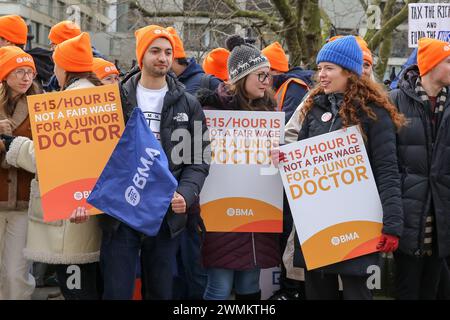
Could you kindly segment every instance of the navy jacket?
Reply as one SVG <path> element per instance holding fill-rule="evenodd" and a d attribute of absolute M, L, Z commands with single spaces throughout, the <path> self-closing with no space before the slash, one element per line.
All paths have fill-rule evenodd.
<path fill-rule="evenodd" d="M 288 88 L 285 97 L 284 103 L 282 109 L 285 113 L 285 123 L 287 123 L 307 92 L 305 88 L 295 83 L 291 83 Z M 315 71 L 309 70 L 304 70 L 299 67 L 294 67 L 286 73 L 279 75 L 273 77 L 273 87 L 275 91 L 278 91 L 282 84 L 292 78 L 296 78 L 304 81 L 309 87 L 313 87 L 312 77 Z"/>
<path fill-rule="evenodd" d="M 178 80 L 185 86 L 187 92 L 193 95 L 200 89 L 201 85 L 202 77 L 204 77 L 205 73 L 200 65 L 196 62 L 194 58 L 187 58 L 189 63 L 187 67 L 183 73 L 178 76 Z M 215 90 L 222 81 L 214 76 L 211 76 L 210 81 L 210 88 L 207 89 Z"/>

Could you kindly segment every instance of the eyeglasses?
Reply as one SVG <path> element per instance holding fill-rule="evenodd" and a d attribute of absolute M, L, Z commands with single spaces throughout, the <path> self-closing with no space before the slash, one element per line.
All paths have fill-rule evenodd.
<path fill-rule="evenodd" d="M 270 80 L 271 75 L 268 73 L 257 73 L 258 81 L 260 81 L 262 83 L 266 81 L 266 79 L 269 79 Z"/>
<path fill-rule="evenodd" d="M 35 79 L 36 75 L 36 73 L 35 72 L 31 70 L 18 69 L 13 72 L 12 72 L 16 77 L 16 78 L 20 80 L 25 78 L 25 76 L 29 77 L 31 80 Z"/>

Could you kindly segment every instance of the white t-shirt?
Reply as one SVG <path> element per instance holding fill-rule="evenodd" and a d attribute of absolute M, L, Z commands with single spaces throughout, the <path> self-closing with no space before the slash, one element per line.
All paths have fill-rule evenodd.
<path fill-rule="evenodd" d="M 163 106 L 165 96 L 168 89 L 167 83 L 163 88 L 155 90 L 145 88 L 138 82 L 137 93 L 137 101 L 138 107 L 142 110 L 145 117 L 151 130 L 155 134 L 156 139 L 160 140 L 160 129 L 161 113 Z"/>

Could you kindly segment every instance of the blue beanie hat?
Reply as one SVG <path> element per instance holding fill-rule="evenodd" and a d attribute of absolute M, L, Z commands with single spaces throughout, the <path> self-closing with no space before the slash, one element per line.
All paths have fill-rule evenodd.
<path fill-rule="evenodd" d="M 346 36 L 330 42 L 329 42 L 322 47 L 317 56 L 316 60 L 316 64 L 319 64 L 321 62 L 328 62 L 333 63 L 353 72 L 360 76 L 362 75 L 363 56 L 362 51 L 356 40 L 355 36 Z"/>

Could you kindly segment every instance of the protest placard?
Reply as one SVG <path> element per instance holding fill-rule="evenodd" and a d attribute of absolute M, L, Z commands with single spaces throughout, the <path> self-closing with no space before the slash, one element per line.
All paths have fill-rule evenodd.
<path fill-rule="evenodd" d="M 442 40 L 443 41 L 450 42 L 450 3 L 416 3 L 408 5 L 408 22 L 409 26 L 408 35 L 408 47 L 417 47 L 419 38 L 425 37 Z"/>
<path fill-rule="evenodd" d="M 270 170 L 270 150 L 284 140 L 284 112 L 219 111 L 205 110 L 210 135 L 212 159 L 209 175 L 206 180 L 200 196 L 201 212 L 207 231 L 214 232 L 282 232 L 283 187 L 277 170 Z"/>
<path fill-rule="evenodd" d="M 94 213 L 99 213 L 85 201 L 108 160 L 124 129 L 124 123 L 118 86 L 112 85 L 27 96 L 28 102 L 31 126 L 34 144 L 37 169 L 45 221 L 51 221 L 68 218 L 74 209 L 83 205 Z"/>
<path fill-rule="evenodd" d="M 355 126 L 345 129 L 303 140 L 280 147 L 282 153 L 279 168 L 308 270 L 328 265 L 374 252 L 381 234 L 382 224 L 382 206 L 361 134 Z"/>

